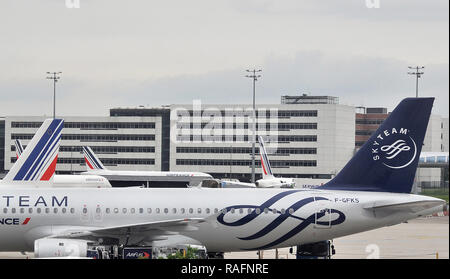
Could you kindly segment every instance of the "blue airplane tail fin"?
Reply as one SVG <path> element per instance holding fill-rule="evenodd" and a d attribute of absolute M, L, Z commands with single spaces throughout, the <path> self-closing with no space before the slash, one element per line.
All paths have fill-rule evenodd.
<path fill-rule="evenodd" d="M 331 181 L 317 189 L 328 189 L 358 191 L 371 191 L 405 193 L 410 193 L 411 191 L 420 155 L 431 112 L 434 100 L 434 98 L 408 98 L 403 100 L 380 126 L 378 129 L 360 149 L 340 172 Z"/>

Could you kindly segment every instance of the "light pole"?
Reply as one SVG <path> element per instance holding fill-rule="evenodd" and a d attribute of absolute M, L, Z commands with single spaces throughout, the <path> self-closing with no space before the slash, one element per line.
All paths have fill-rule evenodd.
<path fill-rule="evenodd" d="M 407 67 L 410 69 L 414 69 L 417 71 L 415 72 L 408 72 L 408 74 L 413 75 L 417 76 L 416 77 L 416 98 L 418 98 L 418 79 L 425 73 L 423 72 L 419 72 L 419 70 L 421 70 L 425 68 L 424 66 L 417 66 L 415 67 Z"/>
<path fill-rule="evenodd" d="M 55 120 L 55 113 L 56 91 L 56 82 L 61 78 L 58 76 L 56 76 L 63 73 L 61 72 L 48 72 L 46 73 L 53 76 L 48 76 L 47 79 L 52 79 L 53 81 L 54 88 L 53 93 L 53 117 Z"/>
<path fill-rule="evenodd" d="M 258 70 L 252 69 L 254 70 L 248 70 L 247 68 L 246 72 L 251 73 L 253 74 L 249 75 L 246 75 L 247 78 L 252 78 L 253 80 L 253 119 L 252 140 L 252 169 L 251 182 L 255 184 L 255 132 L 256 126 L 255 119 L 256 121 L 255 101 L 255 84 L 258 79 L 258 78 L 262 76 L 260 75 L 255 74 L 262 71 L 263 70 Z"/>

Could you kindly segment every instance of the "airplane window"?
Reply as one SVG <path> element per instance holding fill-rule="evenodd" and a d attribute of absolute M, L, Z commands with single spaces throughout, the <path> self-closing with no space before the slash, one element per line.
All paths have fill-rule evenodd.
<path fill-rule="evenodd" d="M 11 213 L 16 213 L 16 208 L 12 208 L 11 211 Z"/>
<path fill-rule="evenodd" d="M 177 209 L 175 208 L 173 208 L 172 211 L 175 215 L 177 213 Z"/>
<path fill-rule="evenodd" d="M 143 208 L 139 208 L 139 213 L 142 214 L 143 214 L 144 210 Z"/>
<path fill-rule="evenodd" d="M 185 208 L 182 208 L 180 209 L 182 214 L 185 214 Z"/>
<path fill-rule="evenodd" d="M 220 211 L 224 214 L 228 213 L 227 212 L 227 209 L 225 208 Z"/>
<path fill-rule="evenodd" d="M 285 214 L 286 210 L 284 208 L 282 209 L 281 210 L 281 214 Z"/>
<path fill-rule="evenodd" d="M 193 208 L 190 208 L 189 211 L 190 215 L 191 214 L 194 212 Z"/>
<path fill-rule="evenodd" d="M 235 213 L 235 209 L 233 208 L 229 211 L 233 214 Z"/>
<path fill-rule="evenodd" d="M 127 208 L 123 208 L 122 210 L 123 214 L 126 214 L 127 212 Z"/>
<path fill-rule="evenodd" d="M 260 214 L 261 213 L 261 209 L 259 208 L 256 209 L 256 214 Z"/>
<path fill-rule="evenodd" d="M 28 211 L 28 213 L 31 213 L 29 214 L 33 213 L 33 208 L 29 208 Z"/>
<path fill-rule="evenodd" d="M 147 208 L 147 213 L 150 214 L 152 213 L 152 209 L 151 208 Z"/>
<path fill-rule="evenodd" d="M 8 212 L 7 208 L 4 208 L 3 210 L 3 214 L 4 212 L 5 214 Z"/>
<path fill-rule="evenodd" d="M 84 215 L 85 214 L 87 213 L 87 208 L 86 207 L 82 209 L 84 210 L 82 211 Z"/>
<path fill-rule="evenodd" d="M 53 210 L 56 215 L 58 212 L 58 208 L 54 208 L 54 210 Z"/>
<path fill-rule="evenodd" d="M 278 210 L 274 209 L 271 211 L 275 214 L 278 212 L 276 211 Z"/>
<path fill-rule="evenodd" d="M 41 214 L 39 213 L 41 213 L 41 208 L 37 208 L 37 213 Z"/>
<path fill-rule="evenodd" d="M 20 208 L 20 213 L 23 214 L 25 210 L 24 208 Z"/>
<path fill-rule="evenodd" d="M 201 214 L 202 213 L 202 209 L 200 208 L 198 208 L 197 211 L 198 214 Z"/>
<path fill-rule="evenodd" d="M 290 208 L 289 210 L 289 214 L 293 214 L 294 213 L 294 209 Z"/>
<path fill-rule="evenodd" d="M 45 213 L 48 213 L 46 214 L 50 213 L 50 208 L 45 208 Z"/>
<path fill-rule="evenodd" d="M 248 210 L 248 214 L 251 214 L 252 210 L 251 208 L 248 208 L 247 212 Z"/>
<path fill-rule="evenodd" d="M 74 214 L 75 213 L 75 209 L 73 208 L 71 208 L 70 211 L 71 214 Z"/>
<path fill-rule="evenodd" d="M 101 210 L 98 206 L 96 209 L 96 213 L 101 213 Z"/>
<path fill-rule="evenodd" d="M 214 211 L 215 215 L 216 214 L 219 212 L 218 208 L 215 208 Z"/>
<path fill-rule="evenodd" d="M 166 214 L 169 212 L 168 208 L 165 208 L 164 211 L 165 215 Z"/>
<path fill-rule="evenodd" d="M 243 211 L 242 207 L 239 211 L 240 214 L 243 214 L 244 209 Z"/>
<path fill-rule="evenodd" d="M 66 208 L 62 208 L 62 213 L 65 214 L 66 212 Z"/>
<path fill-rule="evenodd" d="M 206 213 L 209 214 L 210 214 L 210 209 L 208 208 L 206 208 Z"/>
<path fill-rule="evenodd" d="M 135 208 L 131 208 L 131 210 L 130 210 L 133 215 L 135 212 Z"/>
<path fill-rule="evenodd" d="M 108 215 L 110 212 L 110 208 L 106 208 L 106 210 L 105 210 Z"/>
<path fill-rule="evenodd" d="M 267 209 L 269 208 L 264 208 L 264 213 L 267 214 L 269 210 Z"/>
<path fill-rule="evenodd" d="M 160 209 L 158 208 L 156 208 L 156 213 L 159 214 L 160 213 Z"/>
<path fill-rule="evenodd" d="M 118 214 L 117 213 L 119 212 L 119 209 L 118 208 L 114 208 L 114 213 Z"/>

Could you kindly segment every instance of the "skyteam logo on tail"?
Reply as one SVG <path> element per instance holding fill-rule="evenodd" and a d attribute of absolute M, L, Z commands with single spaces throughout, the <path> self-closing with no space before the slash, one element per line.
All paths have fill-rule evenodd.
<path fill-rule="evenodd" d="M 413 162 L 417 155 L 417 146 L 414 140 L 410 135 L 410 130 L 403 128 L 393 128 L 389 130 L 385 130 L 375 138 L 372 144 L 372 159 L 375 161 L 380 161 L 384 165 L 392 169 L 401 169 L 407 167 Z"/>

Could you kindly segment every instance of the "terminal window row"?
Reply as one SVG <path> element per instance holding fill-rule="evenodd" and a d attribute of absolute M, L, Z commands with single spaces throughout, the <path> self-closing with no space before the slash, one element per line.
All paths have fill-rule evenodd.
<path fill-rule="evenodd" d="M 356 119 L 355 122 L 356 124 L 367 125 L 379 125 L 384 122 L 384 119 Z"/>
<path fill-rule="evenodd" d="M 155 135 L 151 135 L 127 134 L 123 135 L 97 134 L 62 134 L 61 137 L 62 140 L 78 140 L 86 142 L 105 142 L 128 141 L 155 141 Z M 31 140 L 34 134 L 24 133 L 15 133 L 10 136 L 12 140 L 18 139 L 23 140 Z"/>
<path fill-rule="evenodd" d="M 268 110 L 256 109 L 255 113 L 257 118 L 271 118 L 277 115 L 279 118 L 300 117 L 317 117 L 319 111 L 315 110 L 279 110 L 275 108 Z M 231 109 L 229 110 L 220 110 L 220 115 L 223 117 L 252 117 L 253 112 L 251 109 L 241 110 L 237 110 Z M 194 114 L 193 110 L 187 110 L 189 116 L 200 116 L 204 114 L 208 114 L 214 115 L 217 110 L 210 109 L 212 110 L 208 110 L 196 111 L 195 115 Z M 177 117 L 184 117 L 183 112 L 179 112 Z"/>
<path fill-rule="evenodd" d="M 131 158 L 133 159 L 125 158 L 99 158 L 103 164 L 103 165 L 107 166 L 126 165 L 155 165 L 155 159 L 149 159 Z M 75 164 L 84 165 L 86 161 L 82 158 L 70 158 L 58 157 L 57 162 L 59 164 Z M 11 157 L 11 163 L 15 163 L 18 159 L 15 157 Z"/>
<path fill-rule="evenodd" d="M 177 165 L 197 165 L 220 166 L 252 166 L 252 160 L 236 160 L 214 159 L 177 159 L 176 162 Z M 302 167 L 313 167 L 317 166 L 317 161 L 315 160 L 271 160 L 270 164 L 274 168 Z M 255 163 L 256 167 L 260 167 L 260 161 L 256 159 Z"/>
<path fill-rule="evenodd" d="M 176 150 L 177 153 L 223 153 L 252 154 L 252 148 L 248 147 L 241 147 L 243 148 L 235 147 L 177 147 Z M 268 153 L 272 155 L 278 155 L 301 154 L 317 154 L 317 148 L 277 148 L 273 153 L 271 149 L 267 149 Z M 259 154 L 259 148 L 255 146 L 255 152 Z"/>
<path fill-rule="evenodd" d="M 247 129 L 252 127 L 252 123 L 203 123 L 181 122 L 177 122 L 177 128 L 182 129 L 202 129 L 206 127 L 213 129 Z M 293 129 L 317 129 L 317 123 L 257 123 L 258 130 L 263 130 L 264 127 L 266 131 L 267 130 L 272 130 L 285 131 Z"/>
<path fill-rule="evenodd" d="M 226 142 L 249 142 L 250 136 L 246 135 L 237 135 L 239 136 L 233 135 L 234 136 L 228 135 L 209 135 L 207 136 L 199 134 L 200 135 L 177 135 L 177 141 L 187 142 L 198 141 L 203 141 Z M 271 141 L 273 142 L 286 143 L 293 142 L 317 142 L 317 135 L 279 135 Z"/>
<path fill-rule="evenodd" d="M 128 153 L 155 153 L 155 147 L 150 147 L 130 146 L 91 146 L 91 149 L 97 154 L 107 154 Z M 82 151 L 82 146 L 60 146 L 59 152 L 77 152 L 81 153 Z M 11 151 L 16 151 L 15 145 L 11 145 Z M 23 145 L 24 149 L 26 148 L 25 144 L 24 146 Z"/>
<path fill-rule="evenodd" d="M 129 129 L 155 129 L 155 122 L 64 122 L 64 128 L 74 128 L 85 129 L 100 130 L 104 129 L 106 130 Z M 11 128 L 40 128 L 43 122 L 25 122 L 11 121 Z"/>

